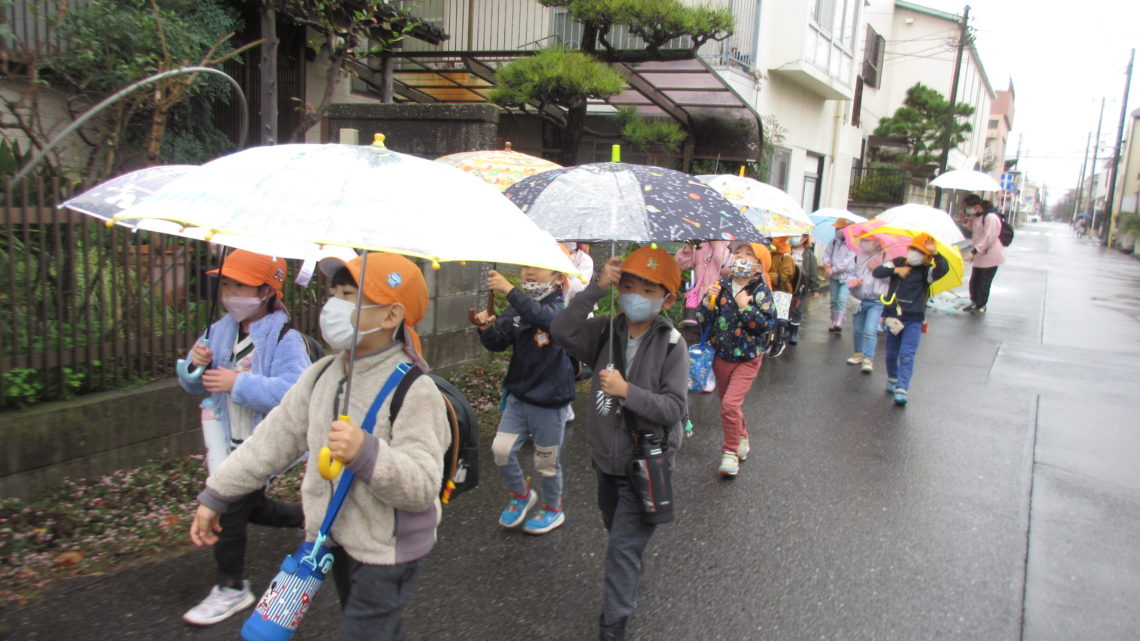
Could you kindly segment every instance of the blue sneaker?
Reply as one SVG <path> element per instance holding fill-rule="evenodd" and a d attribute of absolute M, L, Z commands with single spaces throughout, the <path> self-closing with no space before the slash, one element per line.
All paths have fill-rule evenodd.
<path fill-rule="evenodd" d="M 548 532 L 562 525 L 565 519 L 564 512 L 560 506 L 557 511 L 544 503 L 526 522 L 523 527 L 524 532 L 536 535 L 540 535 Z"/>
<path fill-rule="evenodd" d="M 898 381 L 897 378 L 888 378 L 887 380 L 886 393 L 894 393 L 897 389 L 897 385 Z"/>
<path fill-rule="evenodd" d="M 894 401 L 895 405 L 900 406 L 905 406 L 908 401 L 908 397 L 907 390 L 902 388 L 895 389 L 894 397 Z"/>
<path fill-rule="evenodd" d="M 538 497 L 534 490 L 528 488 L 527 493 L 522 495 L 512 493 L 507 506 L 502 512 L 499 521 L 500 525 L 505 528 L 514 528 L 523 523 L 527 512 L 537 503 Z"/>

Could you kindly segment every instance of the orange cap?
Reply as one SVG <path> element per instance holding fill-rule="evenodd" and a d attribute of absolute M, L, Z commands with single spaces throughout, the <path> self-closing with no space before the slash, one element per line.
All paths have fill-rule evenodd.
<path fill-rule="evenodd" d="M 929 256 L 934 254 L 925 247 L 928 242 L 935 243 L 935 239 L 929 234 L 924 232 L 916 235 L 912 240 L 910 246 Z"/>
<path fill-rule="evenodd" d="M 621 265 L 622 272 L 632 274 L 648 281 L 662 285 L 670 293 L 674 293 L 679 289 L 682 279 L 681 271 L 674 257 L 663 249 L 644 246 L 637 249 L 627 256 Z"/>
<path fill-rule="evenodd" d="M 405 309 L 405 331 L 413 343 L 416 353 L 422 357 L 423 351 L 419 335 L 413 328 L 425 315 L 428 305 L 428 291 L 422 272 L 418 266 L 406 257 L 396 254 L 381 252 L 370 252 L 368 257 L 362 286 L 360 272 L 362 257 L 358 257 L 346 263 L 345 266 L 362 289 L 364 296 L 373 303 L 381 305 L 402 304 Z"/>
<path fill-rule="evenodd" d="M 254 286 L 267 285 L 274 289 L 278 298 L 282 298 L 287 266 L 284 259 L 272 257 L 239 249 L 234 249 L 225 256 L 220 269 L 211 270 L 205 273 L 216 276 L 220 275 L 229 278 L 245 285 Z"/>
<path fill-rule="evenodd" d="M 745 244 L 750 248 L 757 259 L 759 260 L 765 274 L 770 271 L 772 262 L 771 253 L 769 249 L 760 243 L 750 242 Z"/>
<path fill-rule="evenodd" d="M 791 247 L 786 237 L 777 237 L 772 239 L 772 244 L 775 248 L 776 252 L 782 254 L 791 254 Z"/>

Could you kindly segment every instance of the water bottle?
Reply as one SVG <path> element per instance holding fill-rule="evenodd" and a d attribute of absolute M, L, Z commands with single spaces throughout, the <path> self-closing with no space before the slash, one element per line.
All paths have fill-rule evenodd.
<path fill-rule="evenodd" d="M 215 474 L 218 468 L 228 455 L 230 447 L 230 436 L 222 419 L 223 408 L 211 396 L 202 400 L 200 404 L 202 431 L 206 449 L 206 461 L 208 473 L 211 476 Z"/>
<path fill-rule="evenodd" d="M 299 626 L 333 564 L 333 556 L 328 548 L 319 542 L 304 542 L 294 555 L 285 558 L 278 572 L 242 627 L 240 636 L 246 641 L 289 641 Z"/>
<path fill-rule="evenodd" d="M 647 524 L 669 523 L 673 518 L 673 495 L 671 481 L 671 473 L 661 438 L 652 433 L 641 433 L 636 435 L 635 453 L 631 464 L 629 477 L 639 501 L 641 518 Z"/>

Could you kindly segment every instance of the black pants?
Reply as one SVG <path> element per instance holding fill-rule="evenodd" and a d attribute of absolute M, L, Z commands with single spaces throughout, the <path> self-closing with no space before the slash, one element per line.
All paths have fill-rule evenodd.
<path fill-rule="evenodd" d="M 403 611 L 411 598 L 423 569 L 424 558 L 389 566 L 364 564 L 350 557 L 342 547 L 334 547 L 332 551 L 334 556 L 333 575 L 342 609 L 342 617 L 336 640 L 341 641 L 397 641 L 403 639 L 402 626 Z"/>
<path fill-rule="evenodd" d="M 300 504 L 286 503 L 267 499 L 264 490 L 259 490 L 242 497 L 230 505 L 220 518 L 221 530 L 218 534 L 218 540 L 214 547 L 214 555 L 218 569 L 217 585 L 241 589 L 244 576 L 244 566 L 247 536 L 247 524 L 251 523 L 273 527 L 284 527 L 299 528 L 304 526 L 304 517 Z"/>
<path fill-rule="evenodd" d="M 642 569 L 642 556 L 655 530 L 655 525 L 646 524 L 642 521 L 635 492 L 626 477 L 610 475 L 597 470 L 598 502 L 609 537 L 605 561 L 605 577 L 602 625 L 615 624 L 629 617 L 636 609 L 636 596 Z"/>
<path fill-rule="evenodd" d="M 991 286 L 997 271 L 999 267 L 995 266 L 986 268 L 973 267 L 969 285 L 970 300 L 978 307 L 985 307 L 988 302 Z"/>

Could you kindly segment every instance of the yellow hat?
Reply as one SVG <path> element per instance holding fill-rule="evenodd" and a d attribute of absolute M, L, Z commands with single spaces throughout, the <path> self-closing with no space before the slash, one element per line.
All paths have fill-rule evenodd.
<path fill-rule="evenodd" d="M 622 264 L 622 272 L 634 275 L 654 283 L 662 285 L 670 293 L 674 293 L 679 289 L 682 279 L 681 271 L 674 257 L 665 250 L 648 246 L 644 246 L 637 249 L 627 256 Z"/>

